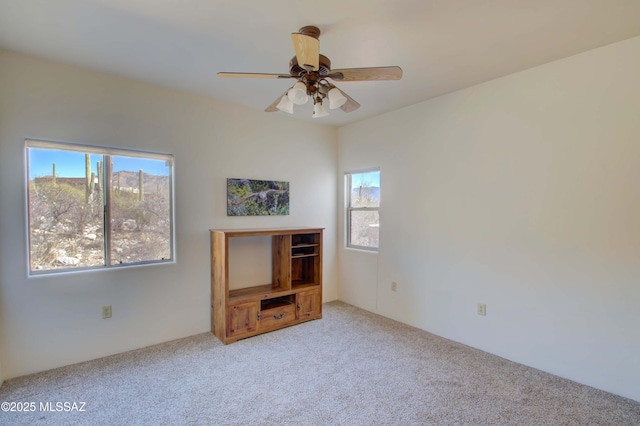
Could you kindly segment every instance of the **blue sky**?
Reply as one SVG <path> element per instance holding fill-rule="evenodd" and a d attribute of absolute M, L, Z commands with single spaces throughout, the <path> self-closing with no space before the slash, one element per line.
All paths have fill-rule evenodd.
<path fill-rule="evenodd" d="M 369 186 L 380 187 L 380 174 L 379 170 L 374 172 L 362 173 L 356 173 L 352 174 L 352 188 L 358 188 L 362 183 L 369 184 Z"/>
<path fill-rule="evenodd" d="M 80 152 L 57 150 L 29 148 L 29 180 L 35 177 L 48 176 L 52 176 L 52 164 L 56 163 L 56 175 L 59 177 L 85 177 L 85 154 Z M 144 159 L 133 157 L 112 156 L 114 168 L 114 172 L 123 170 L 137 172 L 141 169 L 146 173 L 157 175 L 168 175 L 170 169 L 165 164 L 164 160 Z M 91 171 L 97 174 L 97 162 L 104 160 L 102 155 L 92 154 L 90 158 L 91 164 Z"/>

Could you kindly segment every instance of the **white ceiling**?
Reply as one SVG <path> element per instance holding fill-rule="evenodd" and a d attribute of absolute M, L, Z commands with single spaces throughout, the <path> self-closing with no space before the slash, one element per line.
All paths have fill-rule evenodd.
<path fill-rule="evenodd" d="M 640 35 L 640 0 L 208 0 L 0 0 L 0 47 L 83 67 L 154 83 L 244 105 L 257 110 L 264 110 L 292 84 L 293 80 L 225 79 L 215 77 L 218 71 L 288 73 L 288 62 L 294 55 L 290 35 L 304 25 L 319 26 L 321 52 L 330 58 L 333 68 L 371 67 L 397 65 L 405 71 L 402 80 L 378 82 L 336 82 L 339 87 L 362 105 L 358 111 L 347 114 L 340 110 L 331 111 L 330 116 L 312 121 L 337 126 L 423 101 L 436 96 L 618 41 Z M 296 108 L 293 119 L 311 120 L 311 104 Z"/>

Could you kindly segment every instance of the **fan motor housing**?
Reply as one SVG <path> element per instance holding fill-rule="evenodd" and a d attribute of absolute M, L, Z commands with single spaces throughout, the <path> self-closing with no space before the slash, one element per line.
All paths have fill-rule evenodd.
<path fill-rule="evenodd" d="M 317 72 L 320 76 L 325 76 L 329 74 L 331 70 L 331 61 L 325 55 L 319 54 L 319 68 Z M 299 65 L 296 57 L 295 56 L 290 60 L 289 65 L 290 75 L 294 77 L 300 77 L 304 73 L 309 72 L 304 68 Z"/>

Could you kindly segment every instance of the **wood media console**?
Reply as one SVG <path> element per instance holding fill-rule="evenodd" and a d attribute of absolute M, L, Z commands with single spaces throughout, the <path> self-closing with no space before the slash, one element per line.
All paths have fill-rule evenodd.
<path fill-rule="evenodd" d="M 260 229 L 210 230 L 211 244 L 211 263 L 212 333 L 226 344 L 245 338 L 322 317 L 322 238 L 323 228 L 296 228 L 292 229 Z M 271 237 L 272 282 L 267 284 L 231 289 L 229 285 L 229 239 L 243 237 Z M 251 259 L 246 259 L 247 264 L 251 264 Z"/>

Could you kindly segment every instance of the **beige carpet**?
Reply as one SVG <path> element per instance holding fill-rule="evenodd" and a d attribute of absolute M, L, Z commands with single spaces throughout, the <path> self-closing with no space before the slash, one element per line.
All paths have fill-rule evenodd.
<path fill-rule="evenodd" d="M 406 425 L 640 425 L 640 403 L 559 378 L 450 341 L 339 302 L 324 304 L 324 318 L 224 346 L 210 332 L 147 348 L 7 381 L 0 390 L 0 401 L 35 402 L 37 410 L 32 412 L 0 412 L 1 425 Z M 86 403 L 83 412 L 66 412 L 64 402 Z"/>

